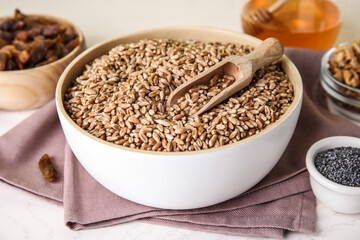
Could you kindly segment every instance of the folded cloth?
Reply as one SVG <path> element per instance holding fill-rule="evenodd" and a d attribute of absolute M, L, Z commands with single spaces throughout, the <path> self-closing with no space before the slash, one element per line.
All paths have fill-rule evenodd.
<path fill-rule="evenodd" d="M 67 144 L 58 120 L 54 100 L 5 134 L 0 137 L 0 177 L 2 181 L 64 205 L 65 219 L 66 225 L 75 230 L 102 227 L 136 220 L 155 224 L 159 224 L 196 230 L 237 235 L 273 237 L 283 237 L 286 230 L 308 233 L 315 233 L 315 199 L 310 187 L 308 174 L 305 168 L 305 155 L 308 148 L 316 141 L 322 138 L 335 135 L 347 135 L 360 137 L 359 126 L 332 114 L 326 109 L 325 94 L 321 88 L 319 80 L 320 70 L 320 59 L 323 52 L 291 48 L 286 50 L 286 54 L 294 62 L 302 76 L 304 85 L 304 99 L 299 121 L 293 136 L 286 150 L 276 166 L 263 180 L 250 190 L 228 201 L 206 208 L 187 210 L 174 210 L 158 209 L 138 204 L 119 197 L 106 189 L 90 176 L 78 161 Z M 44 153 L 48 153 L 52 158 L 60 177 L 56 183 L 49 183 L 44 180 L 38 167 L 38 161 Z"/>

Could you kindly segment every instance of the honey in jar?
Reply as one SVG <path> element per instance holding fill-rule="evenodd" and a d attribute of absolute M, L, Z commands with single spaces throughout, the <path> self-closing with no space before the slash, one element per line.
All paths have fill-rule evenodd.
<path fill-rule="evenodd" d="M 259 8 L 263 8 L 267 9 L 278 0 L 253 0 L 244 5 L 242 16 L 242 24 L 244 32 L 261 39 L 265 39 L 269 37 L 274 37 L 279 39 L 285 47 L 297 47 L 313 49 L 330 49 L 334 44 L 338 35 L 341 25 L 341 16 L 338 7 L 330 1 L 326 0 L 290 0 L 284 4 L 281 8 L 274 12 L 270 21 L 264 23 L 256 22 L 249 18 L 249 12 Z"/>

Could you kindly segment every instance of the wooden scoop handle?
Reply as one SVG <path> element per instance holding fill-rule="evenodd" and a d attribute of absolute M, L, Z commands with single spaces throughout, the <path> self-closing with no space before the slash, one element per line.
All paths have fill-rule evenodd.
<path fill-rule="evenodd" d="M 284 53 L 284 49 L 281 43 L 278 39 L 274 38 L 267 38 L 253 51 L 247 55 L 243 56 L 244 57 L 233 59 L 233 63 L 237 64 L 239 67 L 243 67 L 245 63 L 250 62 L 252 63 L 252 70 L 251 72 L 253 73 L 260 68 L 277 60 L 281 58 Z"/>

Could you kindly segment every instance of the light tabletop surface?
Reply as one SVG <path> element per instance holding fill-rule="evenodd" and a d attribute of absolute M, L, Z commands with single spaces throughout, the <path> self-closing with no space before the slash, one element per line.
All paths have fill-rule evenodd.
<path fill-rule="evenodd" d="M 25 13 L 39 13 L 57 16 L 69 20 L 81 28 L 85 36 L 88 47 L 104 40 L 141 30 L 165 26 L 182 26 L 186 25 L 207 26 L 233 30 L 241 32 L 240 13 L 245 0 L 167 0 L 103 0 L 99 1 L 79 0 L 0 0 L 0 16 L 12 15 L 15 8 L 19 8 Z M 255 239 L 259 238 L 240 237 L 201 232 L 136 222 L 127 223 L 98 229 L 79 231 L 71 231 L 64 225 L 63 208 L 26 192 L 0 182 L 0 240 L 16 239 L 35 239 L 39 240 L 48 239 L 84 239 L 88 240 L 99 239 L 177 239 L 210 240 Z M 319 202 L 317 202 L 317 234 L 310 235 L 298 233 L 286 233 L 286 239 L 360 239 L 360 214 L 354 215 L 345 215 L 334 212 Z M 358 21 L 358 9 L 360 9 L 360 1 L 354 0 L 342 0 L 344 21 L 338 42 L 351 41 L 360 36 L 360 21 Z M 28 111 L 12 112 L 0 110 L 0 136 L 35 111 Z"/>

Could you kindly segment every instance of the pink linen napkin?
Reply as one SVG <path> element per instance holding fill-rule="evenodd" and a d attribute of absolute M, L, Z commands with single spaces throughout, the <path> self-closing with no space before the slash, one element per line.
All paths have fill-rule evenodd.
<path fill-rule="evenodd" d="M 302 76 L 304 84 L 304 101 L 298 124 L 293 137 L 281 159 L 271 172 L 257 185 L 245 193 L 231 200 L 212 206 L 199 209 L 179 211 L 153 208 L 131 202 L 116 195 L 106 189 L 90 176 L 76 159 L 66 142 L 57 117 L 55 106 L 53 101 L 22 122 L 0 138 L 0 179 L 5 182 L 51 200 L 64 205 L 65 223 L 72 229 L 88 229 L 123 223 L 135 220 L 151 223 L 204 231 L 236 235 L 275 237 L 283 237 L 286 230 L 307 233 L 315 233 L 315 198 L 311 191 L 307 172 L 305 168 L 305 155 L 308 148 L 316 141 L 324 137 L 336 135 L 347 135 L 360 137 L 359 127 L 350 122 L 329 112 L 326 107 L 324 92 L 319 84 L 320 60 L 323 52 L 299 49 L 287 49 L 286 54 L 291 58 L 298 68 Z M 44 180 L 38 168 L 38 161 L 44 153 L 48 153 L 52 158 L 59 173 L 60 179 L 55 183 L 49 183 Z"/>

